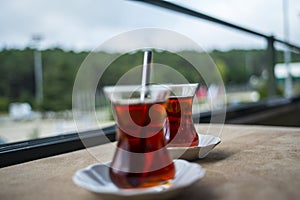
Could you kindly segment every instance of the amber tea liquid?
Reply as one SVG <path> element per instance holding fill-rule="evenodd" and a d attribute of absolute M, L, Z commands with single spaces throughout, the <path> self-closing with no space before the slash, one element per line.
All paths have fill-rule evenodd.
<path fill-rule="evenodd" d="M 165 125 L 165 133 L 166 141 L 170 147 L 188 147 L 197 146 L 199 141 L 198 136 L 193 123 L 192 116 L 192 110 L 193 96 L 188 97 L 170 97 L 167 102 L 167 108 L 166 106 L 167 116 L 167 121 Z"/>
<path fill-rule="evenodd" d="M 120 104 L 113 104 L 114 111 L 116 115 L 118 127 L 117 131 L 118 139 L 117 148 L 109 173 L 112 181 L 115 185 L 121 188 L 141 188 L 154 186 L 166 183 L 168 181 L 174 178 L 175 172 L 174 164 L 167 151 L 164 137 L 163 126 L 165 119 L 165 103 L 154 103 L 160 106 L 153 106 L 153 103 L 144 104 L 143 102 L 139 104 L 122 105 Z M 149 111 L 151 107 L 151 117 L 150 119 Z"/>

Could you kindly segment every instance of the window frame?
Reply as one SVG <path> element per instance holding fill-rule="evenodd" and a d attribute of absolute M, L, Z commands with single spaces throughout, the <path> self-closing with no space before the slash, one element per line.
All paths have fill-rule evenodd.
<path fill-rule="evenodd" d="M 43 158 L 57 155 L 70 152 L 77 150 L 84 149 L 85 147 L 81 140 L 78 133 L 71 133 L 67 134 L 37 139 L 23 141 L 11 143 L 3 144 L 0 145 L 0 168 L 21 163 Z M 92 130 L 81 132 L 80 135 L 88 142 L 90 146 L 94 146 L 103 144 L 107 143 L 107 138 L 110 141 L 116 141 L 115 132 L 116 126 L 114 125 L 101 129 L 104 134 L 99 135 L 99 130 Z"/>

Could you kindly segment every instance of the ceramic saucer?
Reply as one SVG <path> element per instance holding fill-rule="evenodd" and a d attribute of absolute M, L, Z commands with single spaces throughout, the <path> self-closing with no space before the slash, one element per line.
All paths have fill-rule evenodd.
<path fill-rule="evenodd" d="M 187 187 L 191 185 L 203 177 L 205 173 L 205 171 L 199 164 L 187 162 L 186 160 L 174 160 L 176 173 L 171 185 L 168 187 L 164 186 L 160 186 L 143 189 L 121 189 L 115 186 L 111 181 L 109 174 L 109 163 L 105 164 L 94 164 L 87 167 L 76 172 L 73 178 L 75 184 L 83 188 L 100 195 L 103 199 L 128 199 L 132 200 L 137 199 L 166 199 L 172 197 L 182 191 Z"/>
<path fill-rule="evenodd" d="M 188 160 L 192 160 L 204 158 L 211 150 L 221 142 L 221 138 L 210 135 L 206 135 L 198 134 L 199 138 L 199 142 L 198 146 L 192 147 L 169 147 L 167 148 L 169 152 L 171 157 L 174 159 L 180 158 L 181 159 Z"/>

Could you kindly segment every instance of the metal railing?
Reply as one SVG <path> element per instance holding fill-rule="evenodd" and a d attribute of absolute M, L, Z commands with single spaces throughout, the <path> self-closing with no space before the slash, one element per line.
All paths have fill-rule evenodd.
<path fill-rule="evenodd" d="M 276 55 L 276 51 L 274 45 L 275 41 L 276 42 L 280 43 L 293 50 L 300 53 L 300 47 L 289 42 L 276 38 L 272 35 L 267 35 L 251 29 L 247 28 L 219 19 L 215 18 L 194 10 L 166 1 L 160 0 L 130 0 L 133 1 L 142 2 L 172 11 L 184 14 L 214 23 L 234 29 L 249 34 L 259 37 L 264 38 L 267 43 L 267 70 L 269 75 L 268 86 L 268 92 L 267 90 L 268 97 L 276 96 L 276 82 L 274 70 L 275 66 Z"/>

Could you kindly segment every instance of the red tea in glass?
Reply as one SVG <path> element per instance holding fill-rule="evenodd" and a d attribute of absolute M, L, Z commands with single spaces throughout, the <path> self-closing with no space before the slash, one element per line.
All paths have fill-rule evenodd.
<path fill-rule="evenodd" d="M 168 184 L 169 180 L 173 179 L 175 175 L 175 168 L 173 162 L 168 153 L 165 142 L 163 128 L 166 117 L 166 110 L 165 112 L 167 96 L 165 87 L 162 91 L 158 91 L 163 95 L 153 92 L 151 92 L 151 87 L 148 96 L 142 99 L 140 98 L 130 99 L 126 96 L 116 96 L 120 101 L 110 96 L 112 103 L 113 109 L 117 123 L 117 130 L 118 140 L 117 147 L 109 172 L 112 182 L 117 186 L 121 188 L 142 188 L 156 186 L 164 184 Z M 121 94 L 120 90 L 117 94 Z"/>
<path fill-rule="evenodd" d="M 173 92 L 177 96 L 172 96 L 168 99 L 166 108 L 167 114 L 167 120 L 165 126 L 165 137 L 169 147 L 188 147 L 197 146 L 199 142 L 198 134 L 196 132 L 192 118 L 192 108 L 193 98 L 198 84 L 184 84 L 180 85 L 171 85 L 169 86 Z"/>

